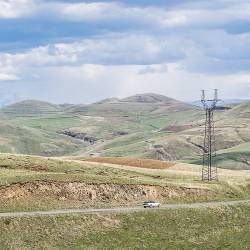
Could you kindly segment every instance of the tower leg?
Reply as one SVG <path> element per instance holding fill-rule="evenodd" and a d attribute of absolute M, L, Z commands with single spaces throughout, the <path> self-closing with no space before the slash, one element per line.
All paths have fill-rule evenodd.
<path fill-rule="evenodd" d="M 217 168 L 214 159 L 216 155 L 214 129 L 214 122 L 213 118 L 214 110 L 207 107 L 206 112 L 206 120 L 205 125 L 204 144 L 203 160 L 202 175 L 202 180 L 205 181 L 209 181 L 218 180 L 217 172 Z"/>

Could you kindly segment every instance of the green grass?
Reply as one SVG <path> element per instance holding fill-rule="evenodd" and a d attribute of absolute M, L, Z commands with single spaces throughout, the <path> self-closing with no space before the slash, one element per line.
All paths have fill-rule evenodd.
<path fill-rule="evenodd" d="M 250 239 L 249 235 L 250 229 L 250 206 L 232 206 L 230 207 L 222 207 L 202 209 L 154 210 L 148 210 L 144 212 L 121 214 L 72 215 L 68 216 L 57 216 L 22 218 L 0 218 L 0 225 L 1 233 L 0 240 L 1 249 L 75 249 L 187 249 L 235 249 L 239 250 L 244 249 L 249 249 L 250 243 Z"/>
<path fill-rule="evenodd" d="M 2 121 L 0 124 L 0 131 L 1 129 L 0 138 L 1 142 L 0 152 L 5 153 L 15 153 L 35 155 L 51 156 L 52 155 L 61 155 L 70 154 L 86 147 L 86 143 L 82 142 L 83 141 L 73 139 L 69 137 L 59 135 L 58 133 L 49 130 L 53 129 L 47 124 L 40 125 L 45 127 L 43 128 L 37 128 L 30 126 L 20 126 L 15 122 L 7 121 Z"/>
<path fill-rule="evenodd" d="M 239 170 L 250 170 L 250 152 L 248 151 L 240 151 L 236 150 L 234 151 L 230 151 L 223 153 L 218 153 L 214 161 L 218 167 L 230 169 Z M 201 165 L 203 160 L 199 159 L 198 160 L 194 160 L 188 161 L 189 163 Z"/>
<path fill-rule="evenodd" d="M 13 155 L 0 155 L 0 173 L 2 177 L 0 181 L 0 185 L 8 185 L 12 183 L 32 181 L 36 180 L 51 181 L 82 181 L 90 183 L 98 183 L 137 184 L 149 183 L 154 184 L 159 184 L 158 180 L 153 177 L 157 174 L 152 173 L 151 175 L 144 173 L 139 173 L 136 178 L 130 178 L 135 176 L 133 171 L 119 169 L 98 164 L 93 165 L 88 163 L 69 162 L 61 160 L 48 159 L 40 157 L 23 156 Z"/>
<path fill-rule="evenodd" d="M 152 171 L 145 169 L 128 168 L 124 167 L 118 167 L 110 165 L 106 165 L 99 163 L 90 163 L 79 160 L 82 158 L 76 157 L 77 161 L 57 160 L 49 158 L 18 155 L 0 154 L 0 176 L 2 177 L 0 180 L 0 186 L 4 186 L 16 183 L 21 183 L 37 181 L 81 182 L 88 183 L 132 184 L 142 184 L 178 187 L 216 188 L 217 183 L 209 185 L 202 183 L 199 176 L 185 175 L 180 175 L 180 173 L 171 173 L 166 172 Z"/>
<path fill-rule="evenodd" d="M 247 143 L 243 143 L 234 147 L 226 149 L 220 150 L 218 151 L 219 155 L 221 153 L 226 153 L 241 152 L 249 152 L 250 150 L 250 144 L 249 142 Z"/>
<path fill-rule="evenodd" d="M 68 128 L 81 125 L 81 121 L 79 117 L 60 114 L 62 115 L 50 115 L 39 117 L 31 117 L 21 118 L 23 117 L 16 118 L 12 118 L 11 120 L 12 124 L 14 124 L 20 126 L 28 127 L 43 130 L 56 132 L 62 129 Z"/>

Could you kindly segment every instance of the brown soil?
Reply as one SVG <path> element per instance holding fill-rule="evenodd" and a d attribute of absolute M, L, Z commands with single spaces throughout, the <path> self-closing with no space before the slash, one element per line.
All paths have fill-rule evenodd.
<path fill-rule="evenodd" d="M 170 187 L 166 187 L 146 185 L 133 185 L 125 184 L 127 185 L 111 184 L 92 184 L 77 182 L 57 182 L 37 181 L 35 182 L 13 184 L 9 186 L 0 188 L 0 207 L 6 207 L 7 204 L 12 204 L 16 201 L 21 204 L 28 201 L 31 202 L 30 206 L 35 206 L 39 203 L 49 201 L 61 206 L 65 201 L 65 204 L 72 204 L 73 208 L 75 203 L 77 206 L 86 207 L 94 207 L 123 205 L 140 204 L 143 200 L 152 199 L 165 202 L 170 199 L 175 198 L 183 198 L 188 196 L 194 198 L 202 196 L 209 193 L 209 190 L 192 188 Z"/>
<path fill-rule="evenodd" d="M 175 165 L 175 163 L 163 161 L 147 159 L 139 159 L 123 157 L 93 157 L 91 158 L 87 158 L 86 161 L 92 162 L 107 163 L 121 165 L 135 167 L 147 168 L 152 169 L 166 169 L 171 167 Z"/>

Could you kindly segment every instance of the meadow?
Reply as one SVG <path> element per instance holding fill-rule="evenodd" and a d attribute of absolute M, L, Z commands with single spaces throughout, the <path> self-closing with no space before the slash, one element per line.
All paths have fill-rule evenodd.
<path fill-rule="evenodd" d="M 250 243 L 249 231 L 250 233 L 250 206 L 231 206 L 229 207 L 223 207 L 196 209 L 160 210 L 159 209 L 142 212 L 123 214 L 111 214 L 75 215 L 61 216 L 10 218 L 0 218 L 1 235 L 0 240 L 1 249 L 91 249 L 240 249 L 249 249 Z"/>

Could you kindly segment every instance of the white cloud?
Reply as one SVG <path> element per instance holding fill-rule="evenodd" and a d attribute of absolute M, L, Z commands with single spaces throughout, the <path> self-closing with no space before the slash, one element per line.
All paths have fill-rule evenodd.
<path fill-rule="evenodd" d="M 3 73 L 0 72 L 0 81 L 10 81 L 19 80 L 21 79 L 17 76 L 13 74 Z"/>
<path fill-rule="evenodd" d="M 15 88 L 12 88 L 24 98 L 32 98 L 46 100 L 57 103 L 69 102 L 70 103 L 90 103 L 108 97 L 115 96 L 120 98 L 139 93 L 153 92 L 166 95 L 181 100 L 189 101 L 200 98 L 200 89 L 209 89 L 219 88 L 220 98 L 250 98 L 249 85 L 250 74 L 209 75 L 196 73 L 190 73 L 177 64 L 168 63 L 166 66 L 169 70 L 166 72 L 156 72 L 153 74 L 137 74 L 145 66 L 141 65 L 90 65 L 68 66 L 48 68 L 49 67 L 34 67 L 30 66 L 23 71 L 23 79 L 18 82 L 14 83 Z M 38 76 L 35 80 L 30 74 L 30 72 Z M 164 65 L 153 65 L 159 68 Z"/>
<path fill-rule="evenodd" d="M 166 64 L 159 65 L 155 64 L 157 65 L 148 65 L 141 68 L 138 72 L 138 74 L 145 74 L 160 73 L 166 73 L 168 70 L 168 68 Z"/>
<path fill-rule="evenodd" d="M 172 66 L 176 64 L 178 68 L 184 68 L 188 71 L 193 72 L 202 72 L 208 74 L 225 74 L 232 73 L 247 72 L 250 66 L 249 53 L 246 49 L 250 41 L 250 34 L 231 35 L 219 30 L 214 30 L 207 32 L 199 31 L 184 38 L 170 35 L 166 35 L 154 37 L 144 34 L 122 34 L 107 36 L 101 38 L 86 39 L 71 43 L 58 43 L 45 46 L 42 46 L 18 53 L 0 53 L 0 67 L 7 69 L 3 72 L 19 75 L 25 67 L 45 67 L 68 66 L 77 66 L 85 64 L 92 65 L 148 65 L 138 70 L 138 74 L 153 73 L 162 73 L 176 69 Z M 92 68 L 88 69 L 91 73 Z M 170 68 L 165 65 L 171 65 Z"/>
<path fill-rule="evenodd" d="M 62 19 L 70 21 L 99 22 L 132 22 L 135 27 L 139 25 L 146 25 L 147 28 L 168 28 L 194 26 L 204 27 L 207 26 L 215 26 L 222 25 L 235 20 L 250 20 L 250 5 L 249 1 L 225 1 L 219 0 L 208 2 L 202 5 L 200 1 L 184 4 L 175 8 L 167 8 L 167 5 L 159 7 L 155 6 L 139 7 L 123 5 L 117 1 L 115 2 L 94 2 L 88 3 L 84 2 L 78 3 L 72 3 L 54 1 L 36 0 L 0 0 L 0 18 L 17 18 L 29 16 L 50 19 Z"/>
<path fill-rule="evenodd" d="M 32 17 L 32 21 L 36 19 L 50 21 L 56 19 L 60 25 L 60 21 L 73 22 L 84 22 L 82 25 L 88 25 L 87 21 L 105 28 L 105 32 L 96 34 L 95 38 L 82 38 L 70 43 L 57 43 L 36 47 L 25 51 L 9 53 L 0 52 L 0 81 L 19 80 L 22 84 L 19 90 L 25 95 L 33 95 L 45 99 L 45 94 L 53 101 L 67 99 L 74 102 L 80 102 L 81 98 L 90 101 L 95 101 L 103 97 L 108 97 L 113 95 L 124 96 L 140 92 L 157 92 L 185 100 L 198 90 L 197 96 L 201 88 L 219 88 L 228 97 L 233 97 L 248 93 L 246 89 L 249 85 L 250 54 L 249 49 L 250 37 L 249 33 L 237 34 L 228 34 L 224 25 L 237 21 L 250 21 L 250 3 L 246 1 L 223 0 L 195 2 L 171 8 L 159 7 L 136 7 L 122 4 L 118 1 L 93 3 L 74 3 L 54 1 L 30 0 L 0 0 L 0 18 L 13 18 Z M 61 97 L 54 94 L 61 91 Z M 126 31 L 118 33 L 123 27 Z M 51 90 L 51 94 L 42 90 Z M 71 97 L 71 91 L 76 98 Z M 62 25 L 58 29 L 62 29 Z"/>
<path fill-rule="evenodd" d="M 29 0 L 0 0 L 0 18 L 5 18 L 3 19 L 11 18 L 15 18 L 28 16 L 32 15 L 34 11 L 36 8 L 35 1 Z"/>
<path fill-rule="evenodd" d="M 75 65 L 88 64 L 150 64 L 162 62 L 176 61 L 184 57 L 185 55 L 181 48 L 177 49 L 178 45 L 180 45 L 180 41 L 170 37 L 166 39 L 160 38 L 155 38 L 145 35 L 125 34 L 101 39 L 89 39 L 67 44 L 62 43 L 34 48 L 25 52 L 13 54 L 7 53 L 0 53 L 0 65 L 8 67 L 41 66 Z"/>
<path fill-rule="evenodd" d="M 100 21 L 111 22 L 117 21 L 118 22 L 133 22 L 135 26 L 142 24 L 146 25 L 147 28 L 169 28 L 193 26 L 211 26 L 222 25 L 235 20 L 250 20 L 250 3 L 246 1 L 222 1 L 218 0 L 212 2 L 212 6 L 217 6 L 217 8 L 208 8 L 208 6 L 203 6 L 199 4 L 195 7 L 195 4 L 190 6 L 188 4 L 171 9 L 166 6 L 160 7 L 151 6 L 143 7 L 135 7 L 122 5 L 118 2 L 110 2 L 74 3 L 57 3 L 53 2 L 40 4 L 40 11 L 45 9 L 56 18 L 57 17 L 63 19 L 74 21 L 83 21 L 96 22 Z"/>
<path fill-rule="evenodd" d="M 85 3 L 63 4 L 54 5 L 54 12 L 58 14 L 62 18 L 69 20 L 76 21 L 119 21 L 126 20 L 129 22 L 134 21 L 136 26 L 136 23 L 145 23 L 148 25 L 152 26 L 171 27 L 175 27 L 186 23 L 186 16 L 181 13 L 174 11 L 167 11 L 163 9 L 155 7 L 137 7 L 125 6 L 121 4 L 113 2 L 107 3 L 102 2 L 100 3 Z"/>
<path fill-rule="evenodd" d="M 219 90 L 220 98 L 250 98 L 249 86 L 250 80 L 250 74 L 229 74 L 225 75 L 192 73 L 187 71 L 176 64 L 168 64 L 169 72 L 162 73 L 160 72 L 152 74 L 135 74 L 133 68 L 127 68 L 127 72 L 121 73 L 121 79 L 119 83 L 119 96 L 123 97 L 138 93 L 155 92 L 181 100 L 189 101 L 201 98 L 200 97 L 200 89 L 212 90 L 218 88 Z M 138 65 L 133 67 L 139 67 Z"/>
<path fill-rule="evenodd" d="M 58 4 L 55 8 L 57 12 L 62 18 L 79 21 L 102 20 L 106 18 L 112 18 L 117 17 L 122 8 L 117 4 L 113 3 L 76 3 L 74 4 Z"/>

